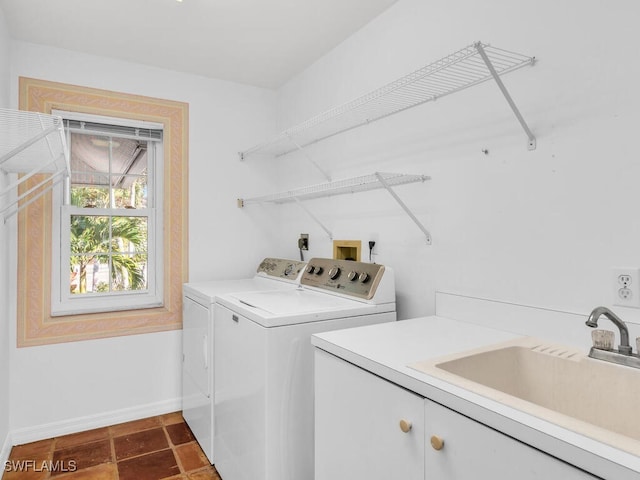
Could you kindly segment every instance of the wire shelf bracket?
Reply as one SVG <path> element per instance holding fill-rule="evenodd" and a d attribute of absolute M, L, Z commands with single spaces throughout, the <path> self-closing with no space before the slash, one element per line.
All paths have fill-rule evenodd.
<path fill-rule="evenodd" d="M 418 227 L 423 233 L 425 235 L 427 244 L 431 244 L 431 236 L 429 232 L 422 224 L 413 213 L 407 206 L 400 198 L 397 194 L 391 187 L 381 173 L 377 172 L 375 174 L 380 184 L 384 187 L 410 218 Z"/>
<path fill-rule="evenodd" d="M 528 150 L 536 150 L 536 138 L 526 122 L 520 112 L 493 65 L 487 54 L 483 45 L 479 42 L 473 45 L 475 46 L 479 54 L 485 63 L 490 73 L 506 100 L 526 134 L 528 138 Z M 536 60 L 532 57 L 532 63 Z"/>
<path fill-rule="evenodd" d="M 9 109 L 0 109 L 0 172 L 4 173 L 3 183 L 0 187 L 0 210 L 4 223 L 11 217 L 52 189 L 56 185 L 69 177 L 69 154 L 62 120 L 59 116 Z M 18 174 L 17 180 L 11 182 L 7 180 L 10 174 Z M 26 186 L 31 178 L 36 185 Z"/>
<path fill-rule="evenodd" d="M 292 138 L 290 136 L 290 140 L 296 147 L 307 159 L 325 178 L 329 182 L 331 181 L 331 177 L 328 172 L 324 169 L 309 155 L 307 151 Z"/>
<path fill-rule="evenodd" d="M 309 210 L 299 198 L 293 197 L 298 206 L 307 213 L 307 215 L 323 229 L 328 236 L 329 240 L 333 240 L 333 235 L 331 231 Z"/>
<path fill-rule="evenodd" d="M 431 244 L 431 235 L 409 208 L 394 191 L 392 187 L 411 183 L 423 182 L 431 178 L 425 175 L 416 175 L 376 172 L 372 174 L 345 179 L 264 196 L 242 199 L 237 199 L 237 206 L 241 208 L 253 204 L 262 204 L 269 203 L 280 204 L 294 202 L 304 210 L 327 234 L 329 239 L 333 239 L 332 232 L 304 205 L 303 200 L 307 200 L 350 193 L 355 193 L 385 188 L 411 219 L 420 229 L 426 237 L 426 243 Z"/>
<path fill-rule="evenodd" d="M 494 79 L 526 133 L 528 138 L 528 149 L 535 149 L 536 140 L 514 103 L 500 77 L 521 68 L 535 63 L 535 57 L 529 56 L 498 48 L 479 42 L 475 42 L 467 47 L 423 67 L 401 78 L 356 99 L 324 112 L 282 132 L 273 138 L 240 153 L 240 158 L 244 160 L 255 154 L 265 154 L 279 156 L 301 149 L 341 133 L 373 122 L 419 105 L 433 101 L 442 97 Z"/>

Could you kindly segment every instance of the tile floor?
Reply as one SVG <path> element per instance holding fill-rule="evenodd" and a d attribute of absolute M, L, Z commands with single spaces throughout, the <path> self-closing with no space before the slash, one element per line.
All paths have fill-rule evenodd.
<path fill-rule="evenodd" d="M 215 469 L 208 461 L 179 412 L 168 414 L 125 423 L 13 447 L 8 463 L 4 467 L 3 480 L 161 480 L 222 480 Z"/>

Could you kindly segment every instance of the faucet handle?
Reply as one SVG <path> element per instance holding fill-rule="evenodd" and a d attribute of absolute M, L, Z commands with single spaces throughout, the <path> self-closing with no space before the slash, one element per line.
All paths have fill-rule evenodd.
<path fill-rule="evenodd" d="M 591 333 L 593 345 L 594 348 L 601 350 L 605 350 L 609 351 L 613 350 L 614 341 L 615 337 L 614 332 L 602 329 L 594 329 Z"/>

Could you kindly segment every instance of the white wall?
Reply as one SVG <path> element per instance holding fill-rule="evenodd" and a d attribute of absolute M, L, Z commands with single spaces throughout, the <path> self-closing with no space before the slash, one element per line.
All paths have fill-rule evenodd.
<path fill-rule="evenodd" d="M 10 37 L 3 10 L 0 8 L 0 107 L 7 108 L 9 103 L 9 87 L 10 77 L 9 73 Z"/>
<path fill-rule="evenodd" d="M 399 317 L 408 318 L 434 312 L 434 290 L 438 290 L 587 314 L 595 305 L 612 305 L 611 267 L 640 267 L 640 227 L 634 209 L 640 202 L 640 167 L 637 150 L 640 67 L 635 39 L 640 15 L 640 4 L 632 0 L 585 0 L 515 2 L 509 0 L 445 1 L 402 0 L 278 91 L 279 125 L 283 128 L 361 95 L 478 40 L 538 58 L 536 65 L 504 76 L 505 84 L 538 139 L 537 151 L 527 151 L 525 135 L 494 83 L 487 83 L 324 142 L 307 151 L 339 178 L 379 171 L 428 174 L 432 181 L 397 188 L 397 192 L 432 233 L 433 246 L 426 246 L 420 232 L 384 191 L 312 201 L 307 205 L 324 221 L 338 239 L 376 240 L 376 262 L 394 267 L 397 275 Z M 303 232 L 310 233 L 311 255 L 331 255 L 331 244 L 321 230 L 293 206 L 282 210 L 291 217 L 281 228 L 287 240 Z M 305 160 L 293 154 L 278 162 L 284 176 L 281 189 L 324 181 L 316 172 L 301 181 Z M 640 310 L 614 307 L 624 319 L 640 321 Z"/>
<path fill-rule="evenodd" d="M 266 165 L 249 167 L 238 160 L 236 152 L 273 133 L 275 123 L 275 93 L 271 91 L 128 63 L 19 42 L 12 42 L 11 90 L 12 107 L 17 107 L 17 79 L 23 76 L 186 102 L 190 103 L 189 184 L 190 224 L 189 229 L 190 281 L 212 278 L 251 276 L 259 259 L 279 250 L 275 229 L 256 212 L 247 212 L 236 208 L 236 197 L 256 189 L 264 181 L 269 184 L 273 175 Z M 181 331 L 161 333 L 38 347 L 12 348 L 11 426 L 23 439 L 33 435 L 36 427 L 49 426 L 52 430 L 78 417 L 96 422 L 103 421 L 105 413 L 133 411 L 142 406 L 166 407 L 180 398 Z M 15 291 L 12 291 L 11 325 L 15 344 Z"/>
<path fill-rule="evenodd" d="M 10 372 L 9 353 L 10 348 L 9 335 L 10 318 L 9 314 L 8 277 L 9 252 L 8 245 L 8 231 L 6 227 L 0 224 L 0 450 L 5 442 L 9 429 L 9 400 L 10 396 L 9 387 Z M 9 90 L 9 34 L 2 9 L 0 9 L 0 108 L 8 108 Z M 0 461 L 4 452 L 0 451 Z M 3 180 L 0 180 L 1 186 Z"/>

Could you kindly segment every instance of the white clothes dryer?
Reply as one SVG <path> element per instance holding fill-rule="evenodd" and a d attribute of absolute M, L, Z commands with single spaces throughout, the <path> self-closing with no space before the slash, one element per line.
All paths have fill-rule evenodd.
<path fill-rule="evenodd" d="M 182 415 L 210 462 L 214 463 L 215 454 L 213 449 L 214 427 L 214 370 L 212 362 L 214 358 L 214 339 L 215 299 L 217 295 L 233 292 L 284 289 L 294 289 L 299 283 L 299 279 L 306 265 L 304 262 L 273 258 L 265 258 L 260 264 L 254 277 L 246 279 L 212 281 L 196 283 L 187 283 L 183 285 L 183 332 L 182 341 L 183 353 L 182 376 Z"/>
<path fill-rule="evenodd" d="M 313 352 L 310 337 L 315 333 L 392 321 L 396 319 L 394 278 L 392 270 L 381 265 L 341 260 L 313 258 L 309 261 L 297 289 L 234 293 L 219 296 L 216 307 L 215 364 L 215 434 L 216 468 L 224 480 L 312 480 L 314 475 Z"/>

